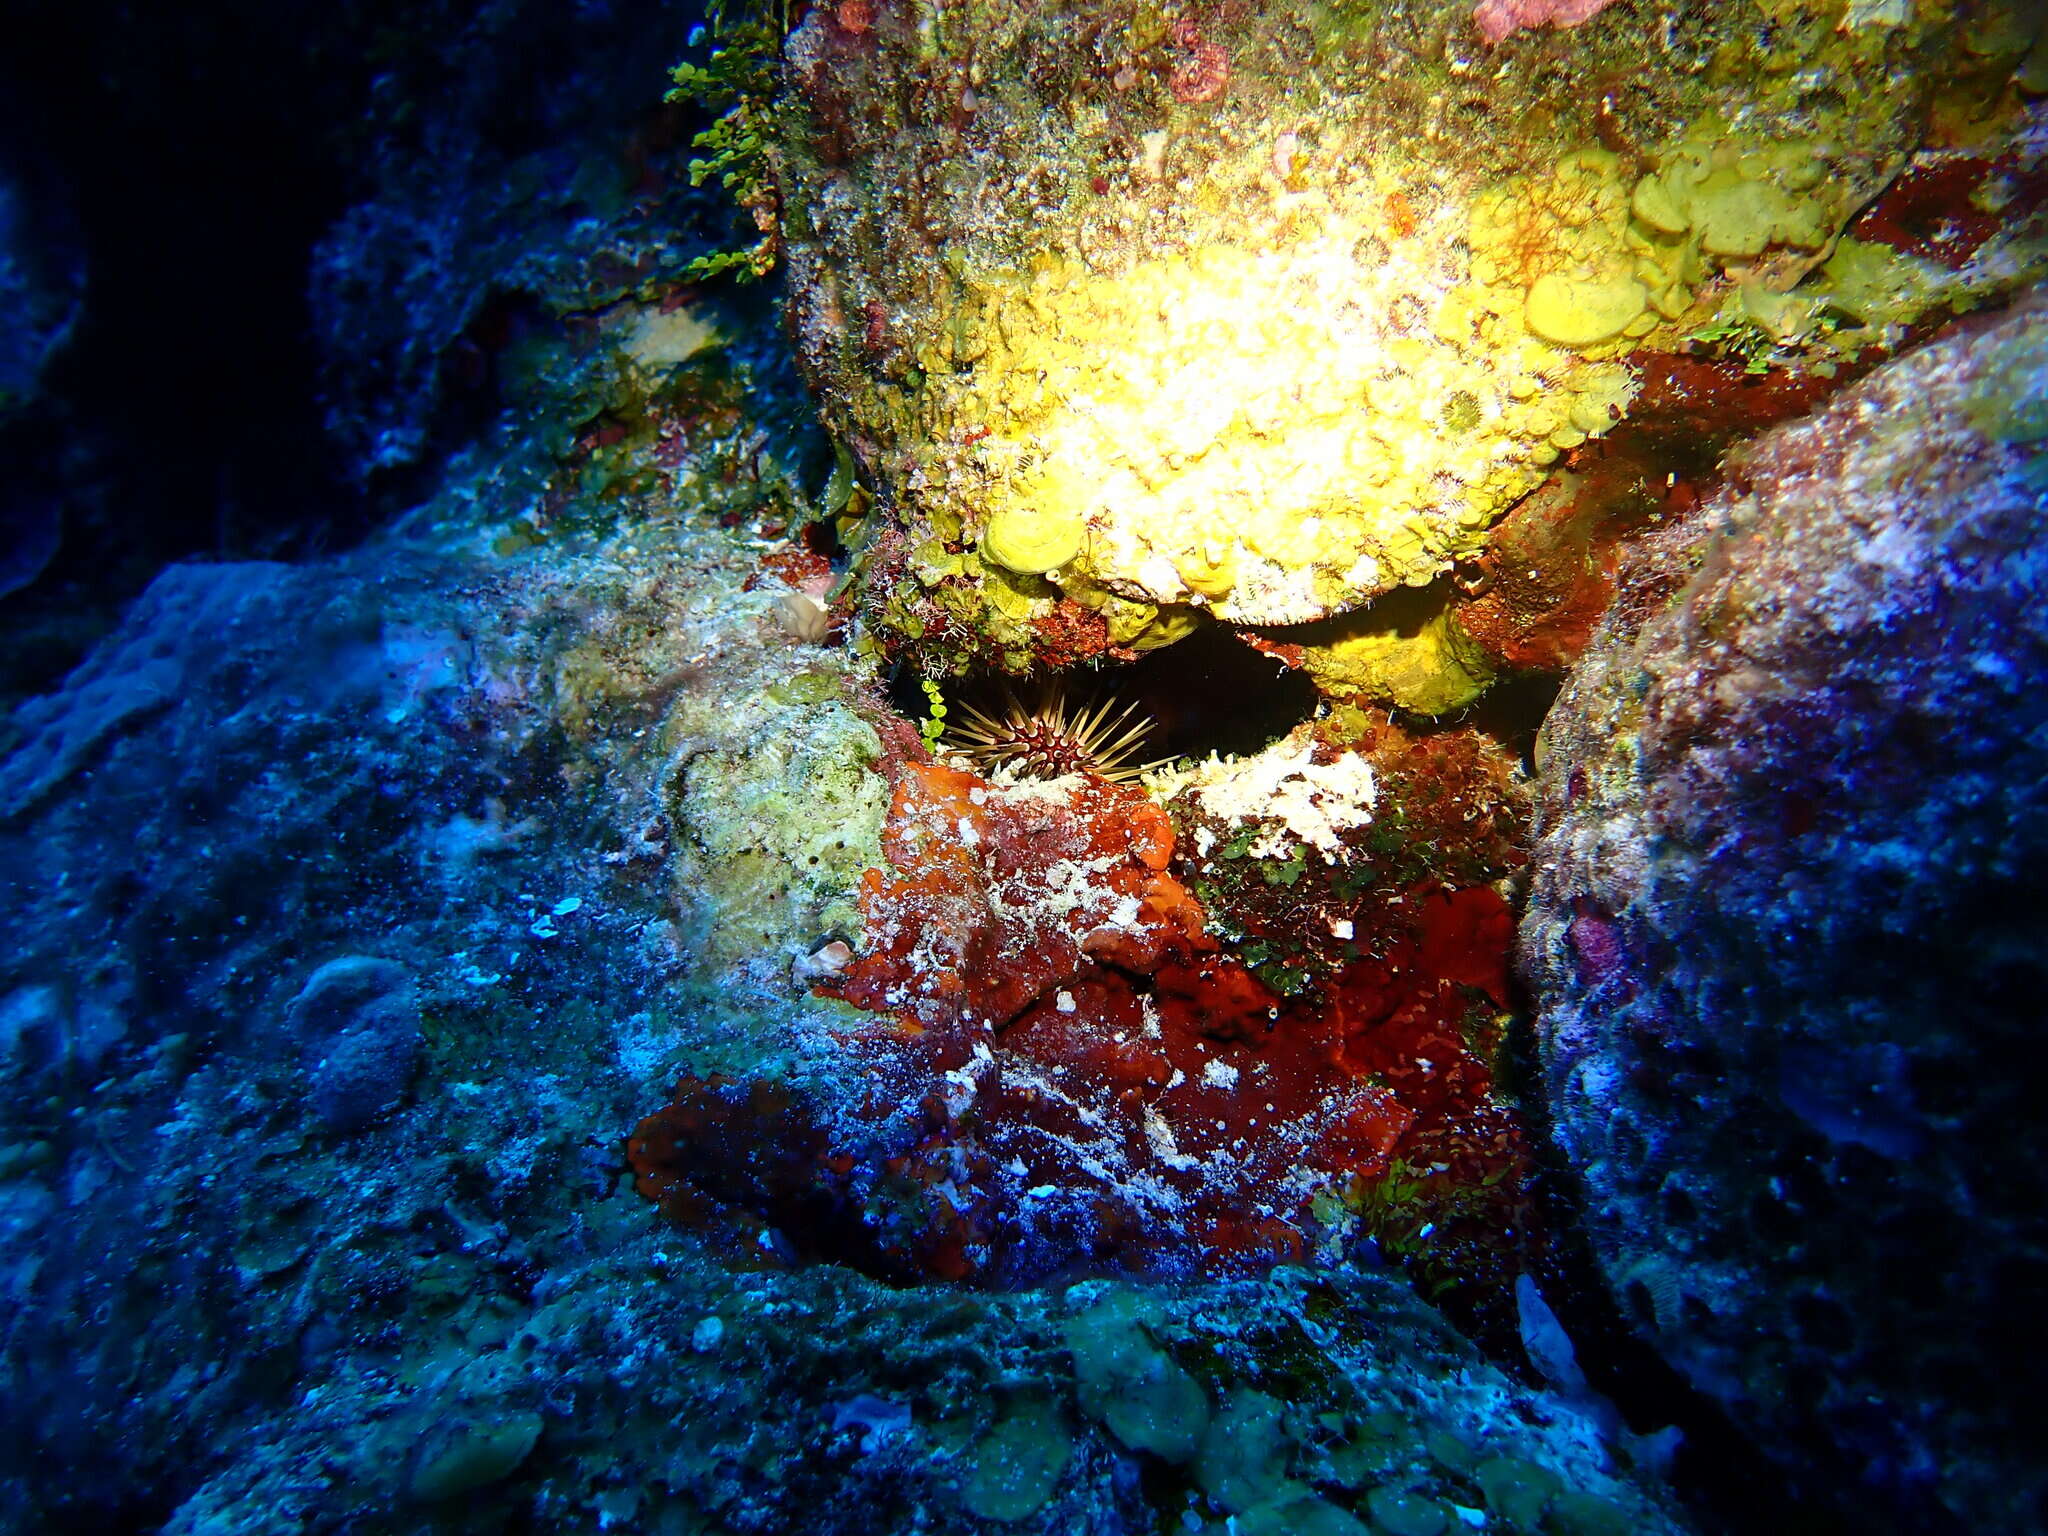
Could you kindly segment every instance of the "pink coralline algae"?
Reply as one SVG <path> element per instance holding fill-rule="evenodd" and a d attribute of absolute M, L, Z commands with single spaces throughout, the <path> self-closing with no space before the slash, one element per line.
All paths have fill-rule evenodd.
<path fill-rule="evenodd" d="M 1514 31 L 1548 24 L 1560 28 L 1574 27 L 1588 20 L 1610 4 L 1613 0 L 1481 0 L 1474 13 L 1474 19 L 1488 45 L 1498 44 Z"/>
<path fill-rule="evenodd" d="M 1221 46 L 1207 39 L 1193 21 L 1183 18 L 1175 23 L 1172 30 L 1173 41 L 1182 54 L 1170 73 L 1169 86 L 1174 98 L 1183 103 L 1200 103 L 1218 99 L 1226 92 L 1230 75 L 1228 54 Z"/>

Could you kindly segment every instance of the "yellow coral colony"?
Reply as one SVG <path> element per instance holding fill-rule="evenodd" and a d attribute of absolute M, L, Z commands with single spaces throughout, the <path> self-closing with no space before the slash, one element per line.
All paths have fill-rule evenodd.
<path fill-rule="evenodd" d="M 1411 214 L 1411 193 L 1365 180 L 1282 196 L 1291 203 L 1277 231 L 1098 270 L 1078 258 L 1042 253 L 1025 274 L 970 285 L 967 322 L 954 328 L 953 357 L 972 356 L 968 371 L 933 368 L 922 406 L 929 440 L 968 445 L 972 474 L 933 476 L 927 495 L 959 487 L 956 513 L 994 565 L 1151 604 L 1202 604 L 1228 620 L 1274 623 L 1316 618 L 1402 584 L 1422 584 L 1477 547 L 1488 524 L 1537 481 L 1557 447 L 1601 430 L 1631 394 L 1619 364 L 1593 361 L 1525 327 L 1521 301 L 1460 280 L 1462 220 Z"/>
<path fill-rule="evenodd" d="M 1818 192 L 1820 165 L 1805 145 L 1750 146 L 1740 154 L 1685 140 L 1643 168 L 1590 148 L 1473 194 L 1374 175 L 1330 151 L 1263 189 L 1265 213 L 1191 250 L 1134 259 L 1039 252 L 1024 273 L 964 278 L 965 297 L 946 337 L 933 342 L 919 430 L 955 456 L 920 488 L 932 512 L 978 534 L 987 561 L 1017 576 L 1047 576 L 1089 602 L 1203 606 L 1231 622 L 1288 623 L 1346 610 L 1400 585 L 1423 585 L 1482 546 L 1486 528 L 1564 452 L 1607 430 L 1629 407 L 1636 381 L 1620 358 L 1641 344 L 1675 346 L 1707 276 L 1794 278 L 1847 214 Z M 1257 181 L 1264 160 L 1254 150 L 1232 194 Z"/>

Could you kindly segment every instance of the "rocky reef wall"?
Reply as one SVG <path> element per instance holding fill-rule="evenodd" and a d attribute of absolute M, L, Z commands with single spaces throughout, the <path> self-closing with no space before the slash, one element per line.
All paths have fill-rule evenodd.
<path fill-rule="evenodd" d="M 1177 5 L 842 1 L 649 30 L 648 55 L 724 116 L 613 100 L 638 50 L 594 46 L 521 139 L 489 111 L 560 18 L 465 33 L 476 78 L 378 129 L 374 185 L 329 238 L 313 278 L 350 451 L 410 485 L 404 515 L 346 555 L 172 566 L 65 681 L 12 709 L 0 734 L 1 1526 L 191 1533 L 471 1530 L 1509 1533 L 2026 1528 L 2044 1513 L 2020 1424 L 2039 1242 L 2026 1033 L 2040 947 L 2028 865 L 2040 818 L 2043 46 L 2035 17 L 2001 3 Z M 712 281 L 783 261 L 781 310 Z M 742 197 L 738 251 L 712 180 Z"/>

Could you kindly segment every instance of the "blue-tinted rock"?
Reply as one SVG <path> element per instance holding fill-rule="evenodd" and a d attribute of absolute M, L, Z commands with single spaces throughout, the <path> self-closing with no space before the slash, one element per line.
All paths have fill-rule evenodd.
<path fill-rule="evenodd" d="M 1730 457 L 1724 488 L 1684 523 L 1652 537 L 1546 726 L 1542 829 L 1524 938 L 1548 1096 L 1559 1139 L 1585 1183 L 1587 1223 L 1610 1280 L 1638 1328 L 1796 1474 L 1887 1530 L 2024 1529 L 2048 1520 L 2048 1474 L 2030 1429 L 2034 1380 L 2013 1363 L 2039 1354 L 2048 1218 L 2047 1068 L 2039 1028 L 2048 989 L 2048 567 L 2048 301 L 2036 294 L 2002 317 L 1967 323 Z"/>
<path fill-rule="evenodd" d="M 395 1107 L 417 1062 L 422 1042 L 418 1001 L 412 975 L 404 966 L 371 956 L 346 956 L 319 967 L 286 1010 L 286 1024 L 297 1045 L 311 1083 L 310 1096 L 315 1115 L 327 1129 L 345 1133 L 363 1128 Z"/>
<path fill-rule="evenodd" d="M 63 205 L 46 176 L 36 185 L 5 158 L 0 158 L 0 421 L 35 397 L 45 368 L 69 337 L 82 309 L 86 272 L 68 207 Z M 16 146 L 0 143 L 0 153 L 12 154 Z"/>
<path fill-rule="evenodd" d="M 367 152 L 369 193 L 332 227 L 315 254 L 311 282 L 314 326 L 327 362 L 331 426 L 365 472 L 410 466 L 425 453 L 436 431 L 489 420 L 499 408 L 502 375 L 522 371 L 521 352 L 536 332 L 553 332 L 565 315 L 592 312 L 670 280 L 717 238 L 725 213 L 714 192 L 691 187 L 674 123 L 661 115 L 666 65 L 682 53 L 693 15 L 646 0 L 609 0 L 565 10 L 512 1 L 479 26 L 434 32 L 429 23 L 412 43 L 433 59 L 419 70 L 442 84 L 428 99 L 393 96 L 398 80 L 386 79 L 372 110 L 379 123 Z"/>

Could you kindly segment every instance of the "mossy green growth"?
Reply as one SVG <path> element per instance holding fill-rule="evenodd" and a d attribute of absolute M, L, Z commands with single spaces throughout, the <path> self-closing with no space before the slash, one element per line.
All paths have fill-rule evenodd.
<path fill-rule="evenodd" d="M 1376 1536 L 1372 1528 L 1343 1507 L 1311 1494 L 1305 1494 L 1286 1502 L 1261 1506 L 1235 1518 L 1234 1527 L 1237 1536 Z"/>
<path fill-rule="evenodd" d="M 603 534 L 656 503 L 693 519 L 736 527 L 757 522 L 800 522 L 810 513 L 809 497 L 793 462 L 806 449 L 777 430 L 762 438 L 740 428 L 762 410 L 760 389 L 747 363 L 728 350 L 723 322 L 712 307 L 633 302 L 616 306 L 596 321 L 585 345 L 566 360 L 530 339 L 524 353 L 507 355 L 505 392 L 522 444 L 544 460 L 546 514 L 505 536 L 506 550 L 572 535 Z M 519 354 L 532 363 L 514 372 Z"/>
<path fill-rule="evenodd" d="M 1051 511 L 1024 505 L 1009 505 L 996 512 L 983 535 L 983 547 L 990 559 L 1010 571 L 1028 575 L 1040 575 L 1068 564 L 1081 553 L 1086 533 L 1085 521 L 1077 514 L 1064 511 Z"/>
<path fill-rule="evenodd" d="M 692 43 L 709 42 L 711 50 L 703 64 L 685 62 L 673 67 L 668 102 L 692 102 L 720 113 L 713 123 L 694 137 L 693 146 L 705 152 L 689 165 L 693 187 L 714 176 L 753 219 L 760 236 L 750 247 L 712 252 L 697 258 L 683 271 L 686 278 L 699 280 L 729 273 L 746 282 L 766 275 L 774 266 L 777 251 L 776 200 L 768 151 L 772 130 L 776 68 L 788 23 L 785 0 L 708 0 L 705 25 L 693 33 Z"/>
<path fill-rule="evenodd" d="M 1585 349 L 1620 336 L 1648 307 L 1649 290 L 1633 276 L 1609 273 L 1579 279 L 1548 272 L 1531 284 L 1526 305 L 1526 322 L 1531 332 L 1542 339 L 1567 348 Z"/>
<path fill-rule="evenodd" d="M 1475 281 L 1524 293 L 1522 320 L 1531 335 L 1554 346 L 1598 356 L 1634 345 L 1670 347 L 1707 317 L 1696 309 L 1708 279 L 1721 273 L 1780 292 L 1803 277 L 1854 210 L 1859 194 L 1856 184 L 1833 177 L 1819 145 L 1804 139 L 1745 135 L 1708 119 L 1652 156 L 1649 170 L 1605 149 L 1585 148 L 1560 157 L 1548 174 L 1519 176 L 1475 198 L 1469 220 Z"/>
<path fill-rule="evenodd" d="M 1488 1509 L 1503 1520 L 1513 1531 L 1534 1533 L 1540 1529 L 1544 1514 L 1563 1486 L 1556 1473 L 1545 1467 L 1516 1457 L 1497 1457 L 1480 1464 L 1475 1475 Z"/>
<path fill-rule="evenodd" d="M 1276 1500 L 1285 1492 L 1298 1493 L 1307 1491 L 1289 1482 L 1287 1470 L 1291 1446 L 1283 1425 L 1283 1403 L 1270 1395 L 1247 1387 L 1232 1390 L 1211 1422 L 1194 1469 L 1196 1479 L 1214 1501 L 1236 1515 Z"/>
<path fill-rule="evenodd" d="M 1818 275 L 1828 305 L 1866 326 L 1908 325 L 1942 299 L 1951 275 L 1934 264 L 1881 243 L 1863 241 L 1846 236 L 1839 241 Z"/>
<path fill-rule="evenodd" d="M 981 1519 L 1005 1523 L 1025 1520 L 1042 1508 L 1056 1491 L 1073 1455 L 1073 1438 L 1057 1407 L 1045 1399 L 1031 1398 L 1012 1405 L 968 1454 L 969 1472 L 961 1500 L 970 1513 Z"/>
<path fill-rule="evenodd" d="M 773 703 L 795 706 L 817 705 L 844 695 L 844 679 L 831 670 L 811 669 L 794 675 L 771 685 L 765 693 Z"/>
<path fill-rule="evenodd" d="M 2048 440 L 2048 353 L 2044 353 L 2039 333 L 2010 335 L 1979 360 L 1974 386 L 1966 406 L 1967 418 L 1974 429 L 1991 441 L 2017 445 L 2033 445 Z"/>
<path fill-rule="evenodd" d="M 1065 604 L 1100 616 L 1108 645 L 1142 653 L 1174 643 L 1193 633 L 1207 618 L 1201 610 L 1183 605 L 1160 605 L 1124 596 L 1066 567 L 1056 584 L 1044 575 L 1025 572 L 1000 562 L 986 540 L 964 551 L 948 550 L 939 538 L 916 545 L 894 583 L 874 582 L 864 568 L 859 576 L 868 593 L 869 644 L 892 655 L 904 645 L 914 649 L 920 667 L 937 676 L 957 676 L 977 666 L 990 666 L 1021 675 L 1042 664 L 1040 628 Z M 1034 558 L 1006 548 L 1002 551 L 1023 566 Z"/>
<path fill-rule="evenodd" d="M 1205 617 L 1199 610 L 1183 606 L 1162 606 L 1106 594 L 1099 610 L 1107 622 L 1109 637 L 1113 644 L 1141 652 L 1157 649 L 1185 638 L 1201 626 Z"/>
<path fill-rule="evenodd" d="M 749 700 L 705 696 L 679 707 L 672 727 L 681 749 L 666 795 L 669 819 L 683 856 L 677 868 L 693 942 L 713 968 L 747 959 L 785 965 L 829 936 L 856 939 L 861 931 L 856 895 L 860 873 L 880 863 L 880 835 L 888 801 L 887 783 L 875 769 L 883 753 L 877 734 L 828 684 L 844 690 L 846 680 L 821 665 L 797 689 L 803 698 L 775 698 L 775 687 Z"/>
<path fill-rule="evenodd" d="M 1079 1398 L 1084 1411 L 1103 1424 L 1128 1448 L 1151 1453 L 1176 1466 L 1194 1460 L 1210 1423 L 1210 1404 L 1201 1384 L 1156 1344 L 1147 1329 L 1148 1311 L 1134 1292 L 1119 1288 L 1068 1320 L 1064 1332 L 1076 1373 Z"/>
<path fill-rule="evenodd" d="M 2044 27 L 2016 71 L 2015 81 L 2023 91 L 2035 95 L 2048 95 L 2048 27 Z"/>
<path fill-rule="evenodd" d="M 1814 144 L 1795 139 L 1745 142 L 1704 124 L 1662 156 L 1658 170 L 1639 181 L 1631 194 L 1631 211 L 1656 233 L 1688 237 L 1704 257 L 1727 261 L 1755 259 L 1774 246 L 1810 251 L 1820 249 L 1853 207 L 1845 196 L 1827 185 L 1827 171 Z"/>
<path fill-rule="evenodd" d="M 1461 1437 L 1440 1426 L 1431 1429 L 1424 1435 L 1424 1447 L 1439 1465 L 1456 1474 L 1469 1474 L 1475 1466 L 1474 1449 Z"/>
<path fill-rule="evenodd" d="M 2001 330 L 1998 344 L 1984 348 L 1976 362 L 1962 412 L 1971 427 L 1990 443 L 2001 445 L 2015 460 L 2013 482 L 2021 495 L 2048 495 L 2048 363 L 2048 328 Z"/>
<path fill-rule="evenodd" d="M 1384 1487 L 1380 1487 L 1367 1494 L 1367 1507 L 1377 1530 L 1388 1536 L 1442 1536 L 1449 1524 L 1449 1514 L 1442 1503 L 1423 1494 Z"/>
<path fill-rule="evenodd" d="M 519 1411 L 485 1423 L 461 1419 L 440 1428 L 422 1441 L 409 1486 L 412 1497 L 420 1502 L 439 1503 L 487 1487 L 511 1474 L 523 1463 L 539 1440 L 543 1425 L 538 1414 Z"/>
<path fill-rule="evenodd" d="M 1612 1501 L 1581 1489 L 1567 1489 L 1555 1495 L 1544 1530 L 1559 1536 L 1629 1536 L 1634 1527 L 1626 1511 Z"/>
<path fill-rule="evenodd" d="M 1636 279 L 1625 239 L 1629 216 L 1629 175 L 1619 156 L 1590 146 L 1561 156 L 1547 170 L 1514 177 L 1474 197 L 1468 220 L 1468 239 L 1473 252 L 1470 275 L 1481 285 L 1521 295 L 1522 321 L 1531 334 L 1554 345 L 1584 351 L 1621 336 L 1646 311 L 1649 290 Z"/>

